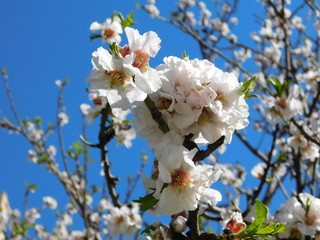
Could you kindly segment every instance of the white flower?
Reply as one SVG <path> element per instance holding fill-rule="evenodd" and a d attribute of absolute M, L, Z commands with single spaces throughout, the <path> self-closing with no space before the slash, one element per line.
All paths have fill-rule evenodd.
<path fill-rule="evenodd" d="M 86 236 L 84 232 L 83 231 L 79 231 L 73 230 L 70 235 L 71 239 L 76 240 L 81 240 L 85 239 Z"/>
<path fill-rule="evenodd" d="M 108 100 L 104 97 L 101 97 L 97 96 L 93 93 L 91 93 L 90 96 L 90 98 L 93 102 L 95 106 L 93 107 L 85 103 L 80 105 L 80 109 L 83 115 L 85 115 L 87 123 L 90 124 L 92 124 L 94 119 L 100 115 L 102 109 L 106 107 L 107 101 Z"/>
<path fill-rule="evenodd" d="M 104 43 L 106 42 L 111 44 L 114 42 L 118 44 L 121 42 L 121 38 L 120 34 L 122 34 L 123 30 L 121 24 L 121 20 L 116 16 L 115 16 L 111 19 L 112 18 L 105 19 L 107 20 L 103 23 L 93 22 L 90 27 L 90 31 L 94 32 L 99 31 L 101 31 L 102 41 Z"/>
<path fill-rule="evenodd" d="M 221 164 L 219 163 L 215 165 L 216 168 L 220 168 L 222 170 L 223 174 L 221 174 L 220 181 L 225 185 L 229 185 L 235 187 L 240 187 L 242 184 L 245 178 L 246 174 L 245 169 L 239 164 L 238 164 L 235 166 L 234 166 L 230 164 Z"/>
<path fill-rule="evenodd" d="M 234 74 L 226 73 L 217 68 L 207 60 L 197 60 L 181 59 L 174 57 L 169 57 L 164 59 L 165 63 L 157 67 L 162 79 L 162 87 L 157 93 L 151 97 L 166 119 L 170 129 L 174 130 L 182 135 L 189 135 L 190 133 L 194 135 L 193 139 L 196 143 L 201 144 L 213 143 L 223 135 L 227 136 L 225 141 L 230 142 L 234 131 L 244 128 L 248 125 L 248 107 L 243 98 L 239 90 L 241 86 Z"/>
<path fill-rule="evenodd" d="M 265 170 L 267 166 L 266 165 L 264 162 L 260 162 L 262 163 L 259 163 L 252 168 L 251 172 L 252 176 L 254 176 L 256 178 L 261 179 L 265 173 Z"/>
<path fill-rule="evenodd" d="M 87 80 L 88 83 L 91 83 L 91 87 L 89 89 L 91 94 L 94 94 L 100 97 L 106 97 L 108 101 L 111 106 L 117 104 L 123 109 L 128 109 L 130 106 L 130 102 L 137 101 L 143 101 L 147 94 L 143 92 L 137 88 L 133 80 L 134 73 L 132 64 L 134 60 L 134 55 L 131 54 L 122 59 L 118 59 L 110 54 L 106 49 L 100 47 L 91 55 L 93 56 L 92 60 L 93 68 L 91 72 L 90 76 Z"/>
<path fill-rule="evenodd" d="M 28 157 L 27 157 L 29 161 L 31 161 L 35 163 L 38 163 L 39 159 L 37 153 L 33 150 L 28 150 Z"/>
<path fill-rule="evenodd" d="M 286 224 L 286 230 L 284 233 L 280 233 L 279 236 L 281 238 L 291 238 L 300 237 L 304 235 L 311 236 L 320 230 L 320 199 L 316 198 L 308 193 L 299 193 L 299 200 L 295 197 L 290 198 L 285 204 L 281 205 L 280 209 L 276 214 L 275 219 L 279 222 Z"/>
<path fill-rule="evenodd" d="M 45 197 L 43 197 L 43 201 L 48 207 L 52 209 L 56 209 L 57 207 L 57 201 L 53 198 L 49 196 Z"/>
<path fill-rule="evenodd" d="M 186 218 L 182 216 L 179 216 L 172 221 L 172 226 L 176 232 L 182 232 L 186 230 L 187 229 L 187 225 L 186 224 L 187 220 Z"/>
<path fill-rule="evenodd" d="M 157 72 L 157 71 L 149 67 L 149 58 L 156 55 L 160 47 L 160 40 L 157 35 L 157 34 L 151 31 L 142 35 L 136 30 L 128 27 L 125 29 L 128 39 L 129 44 L 122 48 L 119 48 L 120 56 L 112 56 L 108 51 L 101 47 L 91 55 L 93 56 L 92 60 L 93 68 L 87 82 L 91 84 L 90 90 L 90 94 L 99 97 L 106 97 L 110 105 L 114 108 L 116 107 L 125 110 L 130 108 L 130 104 L 136 101 L 144 101 L 147 95 L 156 91 L 161 87 L 161 81 Z"/>
<path fill-rule="evenodd" d="M 159 240 L 157 239 L 166 240 L 171 240 L 172 238 L 170 230 L 168 227 L 162 224 L 158 221 L 155 222 L 151 225 L 156 228 L 155 229 L 150 231 L 150 236 L 147 237 L 147 240 Z"/>
<path fill-rule="evenodd" d="M 226 228 L 230 230 L 232 234 L 238 234 L 245 230 L 246 226 L 246 222 L 245 224 L 242 217 L 242 214 L 239 212 L 232 212 L 231 216 L 229 218 L 225 219 L 222 221 L 220 221 L 220 223 L 224 229 Z"/>
<path fill-rule="evenodd" d="M 25 218 L 27 222 L 31 224 L 36 222 L 35 221 L 35 220 L 41 217 L 41 216 L 37 209 L 36 208 L 32 208 L 28 210 L 25 213 Z"/>
<path fill-rule="evenodd" d="M 142 221 L 141 217 L 138 213 L 139 209 L 138 205 L 136 203 L 132 203 L 132 209 L 125 205 L 121 206 L 121 208 L 114 207 L 110 209 L 110 213 L 105 216 L 105 223 L 108 228 L 109 232 L 111 236 L 115 236 L 119 235 L 124 234 L 128 236 L 131 235 L 141 228 L 141 225 Z"/>
<path fill-rule="evenodd" d="M 7 227 L 8 222 L 10 218 L 10 216 L 11 210 L 8 198 L 6 193 L 4 192 L 0 192 L 0 232 L 5 232 Z M 1 234 L 0 236 L 1 238 Z M 5 239 L 4 237 L 3 239 Z"/>
<path fill-rule="evenodd" d="M 66 205 L 66 208 L 70 214 L 74 214 L 77 213 L 77 209 L 74 205 L 69 203 L 69 204 Z"/>
<path fill-rule="evenodd" d="M 60 112 L 58 115 L 59 122 L 61 126 L 65 126 L 64 125 L 69 123 L 69 116 L 64 112 Z"/>
<path fill-rule="evenodd" d="M 70 214 L 66 213 L 64 213 L 60 218 L 60 220 L 62 224 L 67 226 L 71 226 L 73 222 L 72 217 Z"/>
<path fill-rule="evenodd" d="M 158 177 L 156 181 L 149 180 L 144 177 L 144 187 L 150 190 L 156 188 L 155 193 L 152 195 L 159 200 L 155 207 L 154 214 L 172 215 L 185 210 L 195 210 L 200 200 L 208 203 L 212 206 L 214 206 L 223 199 L 219 191 L 209 188 L 213 183 L 217 181 L 220 176 L 222 171 L 219 169 L 215 169 L 211 166 L 207 165 L 197 165 L 196 167 L 192 159 L 197 149 L 190 152 L 186 149 L 182 147 L 173 147 L 167 156 L 159 159 L 158 170 Z"/>
<path fill-rule="evenodd" d="M 211 22 L 213 28 L 220 32 L 222 36 L 227 36 L 230 32 L 230 30 L 227 23 L 222 21 L 221 20 L 221 19 L 216 18 L 218 19 L 213 19 Z"/>
<path fill-rule="evenodd" d="M 190 7 L 194 6 L 196 3 L 196 1 L 194 0 L 180 0 L 179 5 L 182 7 L 188 7 L 186 6 Z"/>
<path fill-rule="evenodd" d="M 50 145 L 47 149 L 47 151 L 48 155 L 52 158 L 54 158 L 57 152 L 57 150 L 55 146 L 54 145 Z"/>
<path fill-rule="evenodd" d="M 100 218 L 98 213 L 96 212 L 92 212 L 90 215 L 90 221 L 92 222 L 99 223 Z"/>
<path fill-rule="evenodd" d="M 43 131 L 41 129 L 37 129 L 34 123 L 30 122 L 29 120 L 26 124 L 26 126 L 29 132 L 29 136 L 30 136 L 32 140 L 37 141 L 38 141 L 42 138 L 43 134 Z"/>
<path fill-rule="evenodd" d="M 238 25 L 239 21 L 237 17 L 231 17 L 230 19 L 230 23 L 234 25 Z"/>
<path fill-rule="evenodd" d="M 158 159 L 162 158 L 163 155 L 166 155 L 170 146 L 182 146 L 183 142 L 183 137 L 175 131 L 170 131 L 165 134 L 162 133 L 158 127 L 157 123 L 153 120 L 151 115 L 149 111 L 144 103 L 137 103 L 133 109 L 132 112 L 134 116 L 134 121 L 135 129 L 140 137 L 146 137 L 147 143 L 153 150 L 156 157 Z"/>
<path fill-rule="evenodd" d="M 58 80 L 55 81 L 55 84 L 59 87 L 61 88 L 63 85 L 62 81 L 58 79 Z"/>
<path fill-rule="evenodd" d="M 147 11 L 150 16 L 150 17 L 154 18 L 159 16 L 160 14 L 160 12 L 158 8 L 153 4 L 147 4 L 149 5 L 145 5 L 144 7 L 146 11 Z"/>
<path fill-rule="evenodd" d="M 287 141 L 288 141 L 288 145 L 289 145 L 293 148 L 296 153 L 297 153 L 299 150 L 302 155 L 303 160 L 304 159 L 308 159 L 312 161 L 313 161 L 320 156 L 319 153 L 319 147 L 314 143 L 308 140 L 302 136 L 296 135 L 289 137 Z"/>
<path fill-rule="evenodd" d="M 266 114 L 271 123 L 275 124 L 279 122 L 284 119 L 284 120 L 288 120 L 292 117 L 296 115 L 304 113 L 302 112 L 303 108 L 302 103 L 297 97 L 299 93 L 299 87 L 296 85 L 292 85 L 294 86 L 289 89 L 289 94 L 287 98 L 281 97 L 275 97 L 277 98 L 271 97 L 271 96 L 264 99 L 262 99 L 266 106 L 267 107 Z"/>
<path fill-rule="evenodd" d="M 101 212 L 106 211 L 104 210 L 111 209 L 112 207 L 112 205 L 108 199 L 102 198 L 104 199 L 101 199 L 99 204 L 98 206 L 98 210 Z"/>

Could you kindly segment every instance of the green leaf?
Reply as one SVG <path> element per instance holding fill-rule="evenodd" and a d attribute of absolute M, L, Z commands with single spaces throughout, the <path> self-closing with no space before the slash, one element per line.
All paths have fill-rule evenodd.
<path fill-rule="evenodd" d="M 64 81 L 64 85 L 66 85 L 70 83 L 70 81 L 69 77 L 66 77 Z"/>
<path fill-rule="evenodd" d="M 187 55 L 186 51 L 183 51 L 182 54 L 182 59 L 187 58 L 189 58 L 189 55 Z"/>
<path fill-rule="evenodd" d="M 254 84 L 256 77 L 254 77 L 252 78 L 247 81 L 243 83 L 240 89 L 240 94 L 245 94 L 244 99 L 248 99 L 254 97 L 260 97 L 256 94 L 250 94 L 254 89 Z"/>
<path fill-rule="evenodd" d="M 130 120 L 126 120 L 122 121 L 122 124 L 131 124 L 133 122 Z"/>
<path fill-rule="evenodd" d="M 254 77 L 250 79 L 243 83 L 242 87 L 243 87 L 242 91 L 245 95 L 246 94 L 252 91 L 253 89 L 254 82 L 256 78 L 257 77 Z"/>
<path fill-rule="evenodd" d="M 272 223 L 269 223 L 263 227 L 257 230 L 256 234 L 261 235 L 268 235 L 272 234 L 279 233 L 279 229 L 281 232 L 281 230 L 284 226 L 284 225 L 279 223 L 275 223 L 271 222 Z"/>
<path fill-rule="evenodd" d="M 259 98 L 259 95 L 257 94 L 247 94 L 249 95 L 245 95 L 244 98 L 245 99 L 249 99 L 254 97 Z"/>
<path fill-rule="evenodd" d="M 102 38 L 102 35 L 100 34 L 91 34 L 90 37 L 90 41 L 91 41 L 98 38 Z"/>
<path fill-rule="evenodd" d="M 91 193 L 92 191 L 91 195 L 92 195 L 97 192 L 101 192 L 102 189 L 98 186 L 96 185 L 91 185 Z"/>
<path fill-rule="evenodd" d="M 32 228 L 37 224 L 34 223 L 30 224 L 25 220 L 21 222 L 19 226 L 19 224 L 15 222 L 13 225 L 13 233 L 14 235 L 18 235 L 25 236 L 28 230 Z"/>
<path fill-rule="evenodd" d="M 249 225 L 244 231 L 240 233 L 234 235 L 239 239 L 250 239 L 254 240 L 258 239 L 271 237 L 276 235 L 279 233 L 284 232 L 286 228 L 284 224 L 270 222 L 267 224 L 264 222 L 267 220 L 268 210 L 267 206 L 263 204 L 260 200 L 256 199 L 255 202 L 256 203 L 255 208 L 255 219 L 252 224 Z"/>
<path fill-rule="evenodd" d="M 279 79 L 273 77 L 271 78 L 270 78 L 267 82 L 271 84 L 276 92 L 276 96 L 281 98 L 282 96 L 283 98 L 284 94 L 287 90 L 292 82 L 292 80 L 284 81 L 282 84 L 279 80 Z"/>
<path fill-rule="evenodd" d="M 282 152 L 278 155 L 278 156 L 275 162 L 276 163 L 280 163 L 286 160 L 287 158 L 287 157 L 286 153 Z"/>
<path fill-rule="evenodd" d="M 35 192 L 35 190 L 39 187 L 35 184 L 31 184 L 26 181 L 24 181 L 24 183 L 29 191 L 33 193 Z"/>
<path fill-rule="evenodd" d="M 122 59 L 123 58 L 119 51 L 119 47 L 118 46 L 115 42 L 111 44 L 110 47 L 110 51 L 112 55 L 118 59 Z"/>
<path fill-rule="evenodd" d="M 120 13 L 118 13 L 118 17 L 120 18 L 122 27 L 124 29 L 126 27 L 131 26 L 137 23 L 133 21 L 134 14 L 132 10 L 130 12 L 124 20 L 124 18 L 122 14 Z"/>
<path fill-rule="evenodd" d="M 53 124 L 49 122 L 48 125 L 48 129 L 53 130 L 54 128 L 54 124 Z"/>
<path fill-rule="evenodd" d="M 144 230 L 139 233 L 139 235 L 145 234 L 147 236 L 151 234 L 150 231 L 155 231 L 156 229 L 156 227 L 152 225 L 149 226 L 144 229 Z"/>
<path fill-rule="evenodd" d="M 144 212 L 152 208 L 159 200 L 154 198 L 153 195 L 155 193 L 151 193 L 143 197 L 141 197 L 137 200 L 132 200 L 135 202 L 140 203 L 140 209 L 143 213 Z"/>

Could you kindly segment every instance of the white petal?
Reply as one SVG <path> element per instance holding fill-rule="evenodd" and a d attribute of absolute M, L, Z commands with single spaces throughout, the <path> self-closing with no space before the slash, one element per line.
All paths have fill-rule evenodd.
<path fill-rule="evenodd" d="M 222 196 L 220 192 L 216 190 L 209 188 L 205 188 L 201 195 L 201 196 L 200 200 L 208 203 L 212 206 L 216 206 L 215 205 L 222 200 Z"/>
<path fill-rule="evenodd" d="M 102 29 L 102 24 L 99 23 L 95 21 L 96 22 L 91 23 L 90 27 L 90 31 L 94 32 L 99 31 Z"/>

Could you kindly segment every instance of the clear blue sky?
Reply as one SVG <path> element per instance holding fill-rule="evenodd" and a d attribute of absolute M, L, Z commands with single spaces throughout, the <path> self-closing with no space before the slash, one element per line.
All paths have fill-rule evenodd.
<path fill-rule="evenodd" d="M 8 67 L 9 81 L 14 99 L 21 118 L 43 116 L 43 122 L 55 122 L 58 88 L 53 82 L 58 79 L 70 78 L 70 83 L 65 92 L 65 100 L 67 111 L 71 116 L 70 123 L 63 128 L 66 146 L 77 140 L 81 130 L 81 124 L 79 106 L 83 103 L 89 103 L 85 88 L 89 86 L 84 81 L 91 71 L 91 53 L 101 46 L 101 40 L 89 41 L 89 27 L 92 21 L 102 22 L 111 15 L 114 10 L 119 11 L 126 15 L 131 10 L 135 10 L 136 2 L 129 0 L 96 0 L 92 1 L 76 0 L 57 0 L 53 1 L 33 0 L 28 1 L 4 0 L 0 2 L 0 28 L 1 34 L 0 43 L 0 67 L 4 66 Z M 4 131 L 0 129 L 0 190 L 8 193 L 12 208 L 21 208 L 25 187 L 23 182 L 37 183 L 39 187 L 37 193 L 31 196 L 30 206 L 40 206 L 43 197 L 48 195 L 65 200 L 64 193 L 57 185 L 57 180 L 40 167 L 26 160 L 27 151 L 31 147 L 25 140 L 15 134 L 9 135 Z M 135 12 L 136 28 L 142 33 L 151 30 L 156 31 L 162 40 L 161 49 L 156 58 L 150 63 L 154 67 L 161 63 L 163 57 L 170 55 L 181 56 L 182 51 L 186 51 L 191 58 L 201 58 L 197 43 L 171 26 L 154 19 L 149 18 L 147 14 L 141 10 Z M 126 171 L 124 175 L 133 174 L 138 168 L 138 161 L 141 151 L 148 149 L 145 145 L 143 140 L 137 140 L 129 151 L 124 151 L 125 147 L 116 152 L 111 148 L 109 158 L 113 162 L 112 172 L 116 175 Z M 247 12 L 247 5 L 241 5 L 242 16 L 243 22 L 240 18 L 241 35 L 245 39 L 249 38 L 242 33 L 250 33 L 249 29 L 254 27 L 252 13 Z M 242 161 L 245 156 L 233 153 L 242 151 L 243 147 L 235 140 L 227 151 L 227 159 L 233 162 Z M 13 120 L 8 104 L 2 82 L 0 86 L 0 102 L 1 116 L 6 116 Z M 172 0 L 161 0 L 160 9 L 168 13 L 168 8 L 174 5 Z M 91 168 L 91 174 L 99 179 L 99 166 Z M 96 131 L 89 131 L 89 140 L 95 143 Z M 124 181 L 119 183 L 119 191 L 123 190 L 126 185 Z M 256 164 L 246 158 L 246 165 L 251 166 Z M 223 68 L 223 61 L 217 61 L 216 65 Z M 53 136 L 49 141 L 56 142 L 56 136 Z M 89 126 L 89 130 L 97 128 L 94 126 Z M 251 0 L 253 5 L 257 4 L 255 0 Z M 151 161 L 153 155 L 149 154 Z M 253 179 L 249 176 L 249 181 Z"/>

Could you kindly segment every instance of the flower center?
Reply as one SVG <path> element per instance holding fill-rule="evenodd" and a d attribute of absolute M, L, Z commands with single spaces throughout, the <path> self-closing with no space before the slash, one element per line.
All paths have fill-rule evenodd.
<path fill-rule="evenodd" d="M 114 35 L 114 31 L 112 29 L 108 28 L 104 30 L 104 35 L 106 38 L 110 38 Z"/>
<path fill-rule="evenodd" d="M 215 99 L 216 100 L 221 102 L 223 106 L 227 105 L 227 101 L 225 95 L 223 93 L 219 92 L 217 92 L 217 95 Z"/>
<path fill-rule="evenodd" d="M 176 170 L 171 175 L 172 180 L 171 182 L 171 186 L 176 187 L 180 189 L 184 187 L 189 183 L 190 183 L 190 177 L 188 173 L 180 169 L 178 169 Z"/>
<path fill-rule="evenodd" d="M 302 235 L 298 229 L 292 228 L 290 232 L 290 238 L 295 239 L 301 239 Z"/>
<path fill-rule="evenodd" d="M 123 47 L 120 47 L 118 48 L 120 53 L 121 54 L 123 58 L 129 54 L 130 53 L 130 49 L 128 45 L 127 45 Z"/>
<path fill-rule="evenodd" d="M 138 68 L 142 72 L 146 71 L 149 66 L 148 61 L 149 63 L 150 56 L 149 54 L 144 52 L 145 51 L 139 50 L 137 50 L 134 52 L 136 55 L 135 59 L 132 65 L 134 67 Z"/>
<path fill-rule="evenodd" d="M 121 215 L 119 215 L 115 217 L 116 222 L 117 224 L 121 223 L 124 219 L 125 218 Z"/>
<path fill-rule="evenodd" d="M 206 107 L 205 106 L 202 110 L 202 111 L 198 119 L 198 123 L 200 124 L 210 122 L 212 122 L 212 116 L 213 114 L 211 110 L 210 112 L 210 109 Z"/>
<path fill-rule="evenodd" d="M 316 220 L 316 216 L 315 215 L 311 215 L 309 214 L 310 212 L 309 213 L 305 215 L 305 221 L 306 225 L 310 226 L 314 224 Z"/>
<path fill-rule="evenodd" d="M 159 100 L 159 109 L 161 110 L 165 109 L 166 111 L 170 106 L 172 104 L 172 100 L 170 99 L 164 98 L 166 97 L 161 97 Z"/>
<path fill-rule="evenodd" d="M 100 98 L 95 98 L 93 101 L 93 103 L 97 106 L 103 105 L 102 104 L 102 99 Z"/>
<path fill-rule="evenodd" d="M 226 227 L 229 228 L 232 233 L 236 234 L 242 232 L 246 227 L 246 225 L 245 224 L 241 222 L 237 222 L 237 220 L 236 219 L 232 219 L 227 223 Z"/>
<path fill-rule="evenodd" d="M 120 86 L 124 86 L 127 79 L 127 77 L 124 73 L 123 71 L 113 70 L 111 71 L 105 71 L 104 74 L 109 77 L 110 85 L 111 83 L 111 88 L 115 88 Z"/>
<path fill-rule="evenodd" d="M 275 102 L 277 106 L 278 105 L 280 108 L 285 109 L 286 109 L 286 100 L 282 98 L 279 99 Z"/>

